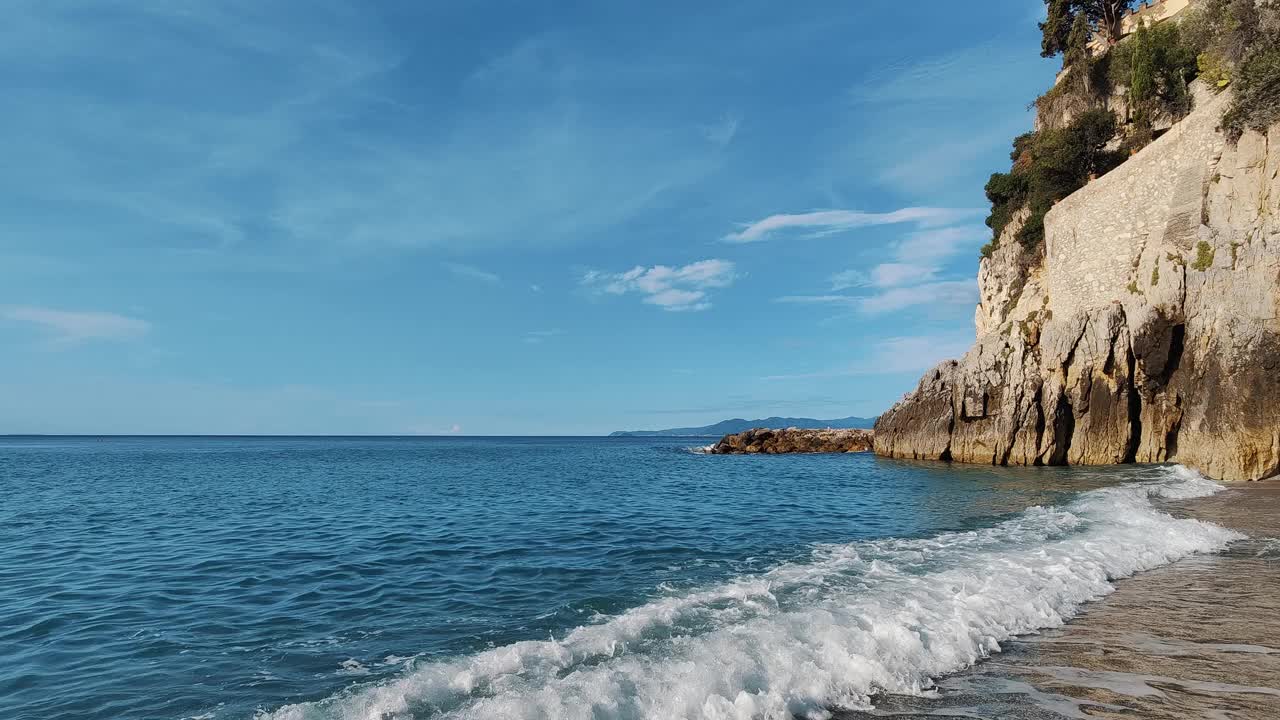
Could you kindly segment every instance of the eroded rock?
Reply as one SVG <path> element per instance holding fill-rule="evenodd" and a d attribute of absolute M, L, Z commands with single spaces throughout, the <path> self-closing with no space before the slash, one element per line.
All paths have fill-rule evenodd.
<path fill-rule="evenodd" d="M 978 339 L 966 356 L 930 370 L 915 389 L 876 422 L 876 452 L 895 457 L 1023 465 L 1178 461 L 1219 479 L 1259 479 L 1280 473 L 1280 124 L 1230 147 L 1216 127 L 1227 97 L 1200 90 L 1195 111 L 1128 162 L 1064 200 L 1047 215 L 1045 253 L 1037 257 L 1002 240 L 992 257 L 983 260 L 979 276 L 981 304 L 975 314 Z"/>
<path fill-rule="evenodd" d="M 727 435 L 709 449 L 710 454 L 744 454 L 827 453 L 867 452 L 873 449 L 874 431 L 863 429 L 802 429 L 798 428 L 778 429 L 758 428 L 739 433 Z"/>

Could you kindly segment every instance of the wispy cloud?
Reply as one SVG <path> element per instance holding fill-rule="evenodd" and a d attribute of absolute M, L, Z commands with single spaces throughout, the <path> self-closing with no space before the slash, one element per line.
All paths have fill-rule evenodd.
<path fill-rule="evenodd" d="M 764 380 L 776 381 L 919 372 L 927 369 L 946 359 L 957 358 L 967 351 L 973 340 L 971 336 L 948 334 L 944 335 L 910 336 L 892 337 L 877 341 L 863 360 L 851 366 L 815 372 L 766 376 Z"/>
<path fill-rule="evenodd" d="M 808 237 L 824 236 L 863 227 L 907 223 L 912 223 L 922 227 L 933 227 L 945 225 L 986 212 L 980 209 L 909 207 L 889 212 L 875 213 L 847 210 L 826 210 L 795 214 L 778 214 L 744 225 L 742 229 L 724 236 L 723 241 L 731 243 L 748 243 L 768 240 L 773 234 L 787 230 L 805 230 Z"/>
<path fill-rule="evenodd" d="M 869 273 L 856 270 L 848 270 L 832 275 L 830 279 L 832 292 L 857 287 L 868 287 L 885 288 L 918 283 L 932 280 L 938 271 L 938 267 L 899 262 L 878 264 Z"/>
<path fill-rule="evenodd" d="M 778 298 L 778 302 L 847 306 L 869 315 L 929 304 L 946 305 L 976 303 L 976 285 L 971 279 L 939 278 L 942 263 L 959 252 L 976 246 L 990 235 L 986 226 L 965 225 L 921 230 L 907 235 L 892 245 L 894 261 L 875 265 L 869 270 L 851 269 L 830 275 L 828 292 L 818 294 L 795 295 Z M 836 294 L 845 291 L 863 289 L 863 294 Z"/>
<path fill-rule="evenodd" d="M 649 267 L 637 266 L 623 273 L 607 273 L 593 270 L 586 273 L 581 280 L 583 285 L 608 294 L 621 295 L 634 292 L 643 295 L 643 302 L 661 307 L 669 311 L 699 311 L 711 308 L 707 290 L 728 287 L 737 277 L 734 262 L 720 259 L 708 259 L 677 267 L 658 265 Z"/>
<path fill-rule="evenodd" d="M 406 402 L 399 400 L 362 400 L 354 402 L 356 406 L 368 409 L 390 409 L 403 407 Z"/>
<path fill-rule="evenodd" d="M 891 287 L 875 294 L 862 296 L 837 294 L 779 296 L 776 301 L 781 303 L 831 305 L 851 308 L 868 315 L 875 315 L 916 306 L 931 305 L 946 306 L 960 304 L 972 304 L 977 302 L 977 288 L 975 279 L 939 281 L 901 287 Z"/>
<path fill-rule="evenodd" d="M 54 342 L 59 345 L 72 345 L 93 340 L 125 340 L 138 338 L 149 332 L 150 324 L 143 320 L 108 312 L 86 311 L 70 311 L 30 306 L 11 306 L 0 309 L 0 317 L 10 321 L 35 325 L 51 335 Z"/>
<path fill-rule="evenodd" d="M 456 276 L 468 279 L 476 280 L 490 284 L 496 285 L 501 283 L 501 279 L 499 275 L 484 270 L 477 267 L 461 263 L 453 262 L 446 262 L 442 264 L 448 271 Z"/>
<path fill-rule="evenodd" d="M 535 330 L 527 331 L 523 336 L 523 341 L 528 344 L 539 344 L 551 338 L 565 334 L 561 329 L 549 329 L 547 330 Z"/>
<path fill-rule="evenodd" d="M 921 146 L 913 146 L 897 156 L 879 171 L 878 178 L 884 185 L 913 193 L 929 193 L 945 186 L 957 176 L 984 166 L 984 158 L 1001 149 L 1008 147 L 1009 137 L 1019 135 L 1025 123 L 1019 120 L 1006 122 L 966 136 L 949 139 L 935 139 Z"/>
<path fill-rule="evenodd" d="M 455 423 L 444 425 L 430 422 L 411 424 L 406 430 L 409 434 L 416 435 L 457 435 L 463 433 L 463 429 L 460 423 Z"/>
<path fill-rule="evenodd" d="M 865 314 L 879 314 L 922 305 L 938 306 L 961 305 L 974 305 L 978 298 L 976 279 L 931 282 L 912 286 L 892 288 L 878 294 L 860 299 L 859 308 Z"/>
<path fill-rule="evenodd" d="M 722 153 L 697 132 L 683 108 L 662 108 L 638 124 L 628 109 L 583 97 L 610 79 L 648 71 L 646 64 L 588 57 L 552 37 L 531 61 L 519 47 L 498 57 L 473 79 L 430 86 L 431 93 L 448 94 L 449 113 L 397 88 L 400 65 L 420 51 L 420 40 L 392 32 L 355 0 L 326 0 L 296 14 L 286 3 L 115 3 L 84 13 L 53 2 L 20 2 L 0 30 L 0 56 L 15 72 L 47 79 L 15 88 L 11 101 L 22 109 L 0 117 L 0 136 L 22 140 L 6 145 L 13 173 L 0 172 L 0 188 L 22 205 L 67 208 L 58 219 L 14 215 L 7 224 L 62 243 L 92 243 L 97 226 L 125 227 L 139 253 L 159 248 L 322 259 L 407 247 L 466 247 L 587 242 L 594 232 L 640 214 L 658 197 L 701 180 L 720 166 Z M 167 78 L 177 73 L 210 90 L 197 98 L 174 90 Z M 110 78 L 129 79 L 118 88 Z"/>
<path fill-rule="evenodd" d="M 976 224 L 933 229 L 912 233 L 896 243 L 894 247 L 896 257 L 902 262 L 932 262 L 945 259 L 962 251 L 975 249 L 983 242 L 990 238 L 991 230 L 984 225 Z"/>
<path fill-rule="evenodd" d="M 741 118 L 733 115 L 726 115 L 714 124 L 702 128 L 703 135 L 716 146 L 725 147 L 729 145 L 737 134 Z"/>

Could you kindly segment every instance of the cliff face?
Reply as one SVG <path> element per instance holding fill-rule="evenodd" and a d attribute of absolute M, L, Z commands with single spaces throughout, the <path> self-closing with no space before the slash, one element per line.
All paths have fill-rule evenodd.
<path fill-rule="evenodd" d="M 962 359 L 939 365 L 876 423 L 875 451 L 889 456 L 1003 464 L 1091 464 L 1178 461 L 1220 479 L 1257 479 L 1280 473 L 1280 124 L 1265 134 L 1249 133 L 1233 148 L 1216 129 L 1228 96 L 1200 93 L 1194 112 L 1121 166 L 1059 203 L 1047 216 L 1045 248 L 1027 251 L 1016 243 L 1017 218 L 980 269 L 976 344 Z"/>

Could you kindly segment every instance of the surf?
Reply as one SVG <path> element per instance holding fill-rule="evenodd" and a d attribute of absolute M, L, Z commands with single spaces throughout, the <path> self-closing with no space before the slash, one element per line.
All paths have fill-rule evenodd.
<path fill-rule="evenodd" d="M 1063 624 L 1088 603 L 1113 592 L 1113 581 L 1196 554 L 1220 551 L 1243 535 L 1207 522 L 1175 517 L 1157 507 L 1157 499 L 1189 499 L 1214 494 L 1223 488 L 1182 467 L 1161 468 L 1156 479 L 1086 491 L 1062 506 L 1032 507 L 989 528 L 917 538 L 893 538 L 816 546 L 809 558 L 692 591 L 660 596 L 620 614 L 569 630 L 562 637 L 519 642 L 452 659 L 418 662 L 393 681 L 354 686 L 336 696 L 258 714 L 259 720 L 474 718 L 595 720 L 688 719 L 724 720 L 826 718 L 837 708 L 868 709 L 877 694 L 929 694 L 936 680 L 997 653 L 1010 638 Z"/>

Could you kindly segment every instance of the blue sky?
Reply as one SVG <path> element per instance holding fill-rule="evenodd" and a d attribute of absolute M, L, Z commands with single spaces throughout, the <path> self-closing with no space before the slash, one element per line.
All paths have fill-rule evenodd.
<path fill-rule="evenodd" d="M 8 101 L 0 122 L 0 398 L 0 433 L 276 433 L 577 434 L 706 423 L 733 416 L 876 414 L 909 390 L 929 364 L 961 353 L 971 340 L 978 249 L 985 240 L 983 184 L 990 172 L 1007 169 L 1009 141 L 1032 124 L 1026 105 L 1051 82 L 1057 63 L 1038 57 L 1039 0 L 990 0 L 979 13 L 966 4 L 877 2 L 444 2 L 129 0 L 17 0 L 0 29 L 0 78 Z"/>

